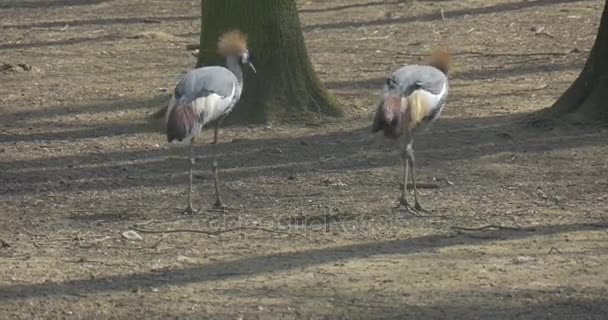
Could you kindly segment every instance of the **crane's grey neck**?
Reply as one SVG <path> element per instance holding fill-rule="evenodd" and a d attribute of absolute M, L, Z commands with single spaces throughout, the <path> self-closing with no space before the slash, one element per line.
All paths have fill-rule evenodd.
<path fill-rule="evenodd" d="M 235 74 L 240 85 L 243 81 L 243 75 L 240 63 L 240 57 L 236 56 L 230 56 L 226 57 L 226 67 Z"/>

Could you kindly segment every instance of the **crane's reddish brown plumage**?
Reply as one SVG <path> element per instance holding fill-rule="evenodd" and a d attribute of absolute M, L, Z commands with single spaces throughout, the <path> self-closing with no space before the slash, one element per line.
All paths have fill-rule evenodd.
<path fill-rule="evenodd" d="M 179 104 L 172 108 L 169 114 L 167 124 L 167 138 L 169 143 L 175 140 L 181 141 L 187 137 L 191 136 L 196 125 L 199 117 L 194 108 L 190 107 L 190 105 Z"/>
<path fill-rule="evenodd" d="M 397 139 L 402 133 L 402 126 L 399 124 L 403 123 L 403 118 L 404 114 L 401 110 L 401 99 L 398 97 L 389 97 L 389 99 L 395 100 L 385 104 L 385 101 L 381 101 L 378 106 L 372 126 L 372 134 L 381 130 L 386 138 Z"/>

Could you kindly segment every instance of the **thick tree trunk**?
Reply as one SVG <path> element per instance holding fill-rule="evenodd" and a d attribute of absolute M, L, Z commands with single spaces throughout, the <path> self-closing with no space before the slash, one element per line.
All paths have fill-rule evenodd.
<path fill-rule="evenodd" d="M 552 119 L 566 116 L 571 120 L 582 122 L 605 120 L 608 118 L 608 0 L 607 0 L 602 15 L 600 24 L 594 46 L 590 52 L 588 59 L 581 73 L 575 81 L 551 107 L 541 112 L 540 119 Z"/>
<path fill-rule="evenodd" d="M 202 0 L 201 43 L 197 66 L 224 64 L 216 51 L 217 40 L 220 34 L 231 29 L 239 29 L 248 35 L 250 52 L 253 56 L 253 63 L 257 70 L 256 75 L 245 70 L 244 89 L 241 99 L 229 119 L 241 123 L 261 123 L 279 121 L 299 121 L 317 118 L 321 115 L 340 116 L 342 113 L 335 99 L 324 87 L 317 77 L 309 59 L 302 32 L 296 4 L 294 0 Z"/>

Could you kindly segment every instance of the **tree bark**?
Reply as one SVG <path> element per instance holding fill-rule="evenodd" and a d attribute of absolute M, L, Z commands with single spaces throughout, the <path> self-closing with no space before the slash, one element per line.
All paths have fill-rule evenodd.
<path fill-rule="evenodd" d="M 229 119 L 239 123 L 263 123 L 281 121 L 304 121 L 317 118 L 323 115 L 340 116 L 342 112 L 335 99 L 325 88 L 316 75 L 308 55 L 303 36 L 295 0 L 201 0 L 202 15 L 200 48 L 197 66 L 224 64 L 223 60 L 216 52 L 217 39 L 224 32 L 234 29 L 239 29 L 248 35 L 249 50 L 253 57 L 252 61 L 257 70 L 256 74 L 245 70 L 244 87 L 242 97 Z"/>
<path fill-rule="evenodd" d="M 549 108 L 541 112 L 540 119 L 553 119 L 562 117 L 566 117 L 577 122 L 585 122 L 601 120 L 603 121 L 608 118 L 608 0 L 606 0 L 596 40 L 585 65 L 579 76 L 554 104 Z"/>

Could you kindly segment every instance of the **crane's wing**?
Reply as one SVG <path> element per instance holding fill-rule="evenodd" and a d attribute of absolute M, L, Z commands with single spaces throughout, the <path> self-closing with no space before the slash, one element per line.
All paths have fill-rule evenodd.
<path fill-rule="evenodd" d="M 223 98 L 230 97 L 234 92 L 235 85 L 237 84 L 237 78 L 231 71 L 223 67 L 215 66 L 210 66 L 196 69 L 188 72 L 176 86 L 174 94 L 176 100 L 186 103 L 200 98 L 209 96 L 211 94 L 216 94 Z"/>
<path fill-rule="evenodd" d="M 446 76 L 439 70 L 431 66 L 423 65 L 408 65 L 395 71 L 392 76 L 399 85 L 400 89 L 407 94 L 408 94 L 417 89 L 423 89 L 435 95 L 439 95 L 444 90 L 448 80 Z"/>

